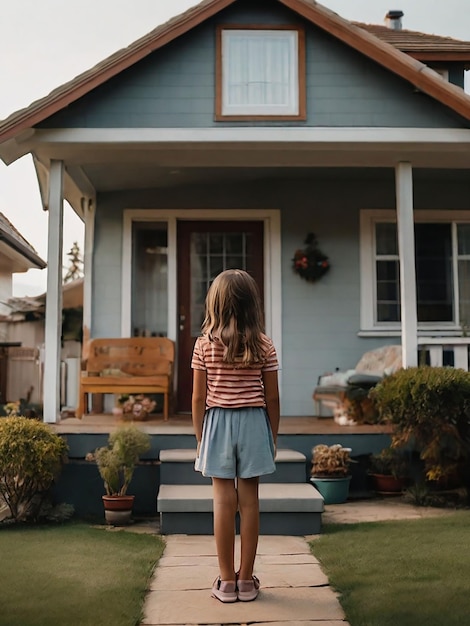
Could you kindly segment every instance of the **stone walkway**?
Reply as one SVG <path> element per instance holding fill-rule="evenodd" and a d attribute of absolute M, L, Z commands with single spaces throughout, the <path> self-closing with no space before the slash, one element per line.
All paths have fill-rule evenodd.
<path fill-rule="evenodd" d="M 346 625 L 343 611 L 318 562 L 312 555 L 305 538 L 287 536 L 260 536 L 256 572 L 261 581 L 262 589 L 257 601 L 246 603 L 240 602 L 224 604 L 211 597 L 208 587 L 218 575 L 218 570 L 214 539 L 210 536 L 171 535 L 166 538 L 167 546 L 157 568 L 145 603 L 143 624 L 150 626 L 176 624 L 267 624 L 314 624 L 318 626 Z M 239 538 L 237 537 L 237 553 L 239 548 Z"/>
<path fill-rule="evenodd" d="M 311 554 L 308 542 L 316 537 L 260 536 L 255 572 L 261 580 L 261 591 L 257 601 L 249 603 L 224 604 L 210 597 L 210 585 L 218 574 L 217 560 L 213 536 L 170 535 L 166 537 L 166 548 L 153 577 L 145 602 L 143 626 L 210 624 L 250 624 L 277 626 L 306 626 L 311 623 L 317 626 L 348 626 L 336 594 L 332 589 L 316 558 Z M 348 523 L 420 518 L 450 514 L 452 510 L 417 507 L 403 502 L 401 498 L 385 498 L 381 500 L 352 501 L 339 505 L 326 505 L 322 523 Z M 235 549 L 239 552 L 239 536 Z M 133 529 L 139 531 L 138 524 Z"/>

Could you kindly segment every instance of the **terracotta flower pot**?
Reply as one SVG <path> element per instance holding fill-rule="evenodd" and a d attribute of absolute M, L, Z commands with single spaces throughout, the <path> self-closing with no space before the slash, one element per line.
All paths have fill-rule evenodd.
<path fill-rule="evenodd" d="M 105 519 L 108 524 L 118 526 L 127 525 L 130 521 L 135 497 L 134 495 L 112 496 L 103 495 L 102 497 L 105 511 Z"/>
<path fill-rule="evenodd" d="M 374 484 L 374 488 L 377 493 L 385 495 L 391 494 L 401 494 L 405 488 L 407 483 L 407 479 L 403 477 L 395 477 L 391 475 L 377 474 L 371 474 Z"/>

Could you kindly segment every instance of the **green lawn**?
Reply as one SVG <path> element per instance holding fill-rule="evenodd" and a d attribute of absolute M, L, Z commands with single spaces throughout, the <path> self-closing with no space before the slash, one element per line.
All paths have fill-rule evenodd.
<path fill-rule="evenodd" d="M 139 623 L 145 590 L 154 567 L 162 553 L 164 545 L 160 537 L 152 535 L 142 535 L 124 531 L 112 532 L 79 523 L 70 523 L 60 526 L 26 527 L 4 527 L 0 529 L 0 626 L 133 626 Z"/>
<path fill-rule="evenodd" d="M 340 599 L 348 620 L 352 626 L 462 626 L 470 624 L 470 511 L 458 511 L 448 516 L 411 521 L 368 523 L 349 525 L 326 525 L 320 538 L 311 542 L 312 551 L 320 561 L 333 586 L 340 594 Z"/>

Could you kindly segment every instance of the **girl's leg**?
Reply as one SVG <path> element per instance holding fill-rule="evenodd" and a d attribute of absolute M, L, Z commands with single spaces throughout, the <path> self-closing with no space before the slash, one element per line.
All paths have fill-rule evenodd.
<path fill-rule="evenodd" d="M 221 581 L 235 581 L 234 556 L 235 528 L 235 519 L 237 508 L 237 494 L 233 479 L 212 478 L 213 486 L 213 501 L 214 511 L 213 515 L 214 525 L 214 533 L 219 565 L 220 575 Z"/>
<path fill-rule="evenodd" d="M 258 542 L 259 530 L 259 509 L 258 486 L 259 480 L 257 476 L 256 478 L 244 479 L 238 478 L 237 484 L 238 498 L 238 504 L 240 515 L 241 560 L 240 561 L 239 580 L 250 581 L 252 577 Z"/>

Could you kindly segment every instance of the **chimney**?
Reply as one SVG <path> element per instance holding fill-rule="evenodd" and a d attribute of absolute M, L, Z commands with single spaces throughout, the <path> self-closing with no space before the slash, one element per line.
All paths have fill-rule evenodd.
<path fill-rule="evenodd" d="M 403 11 L 399 10 L 389 10 L 385 17 L 385 23 L 388 28 L 394 30 L 402 30 L 402 18 L 404 15 Z"/>

